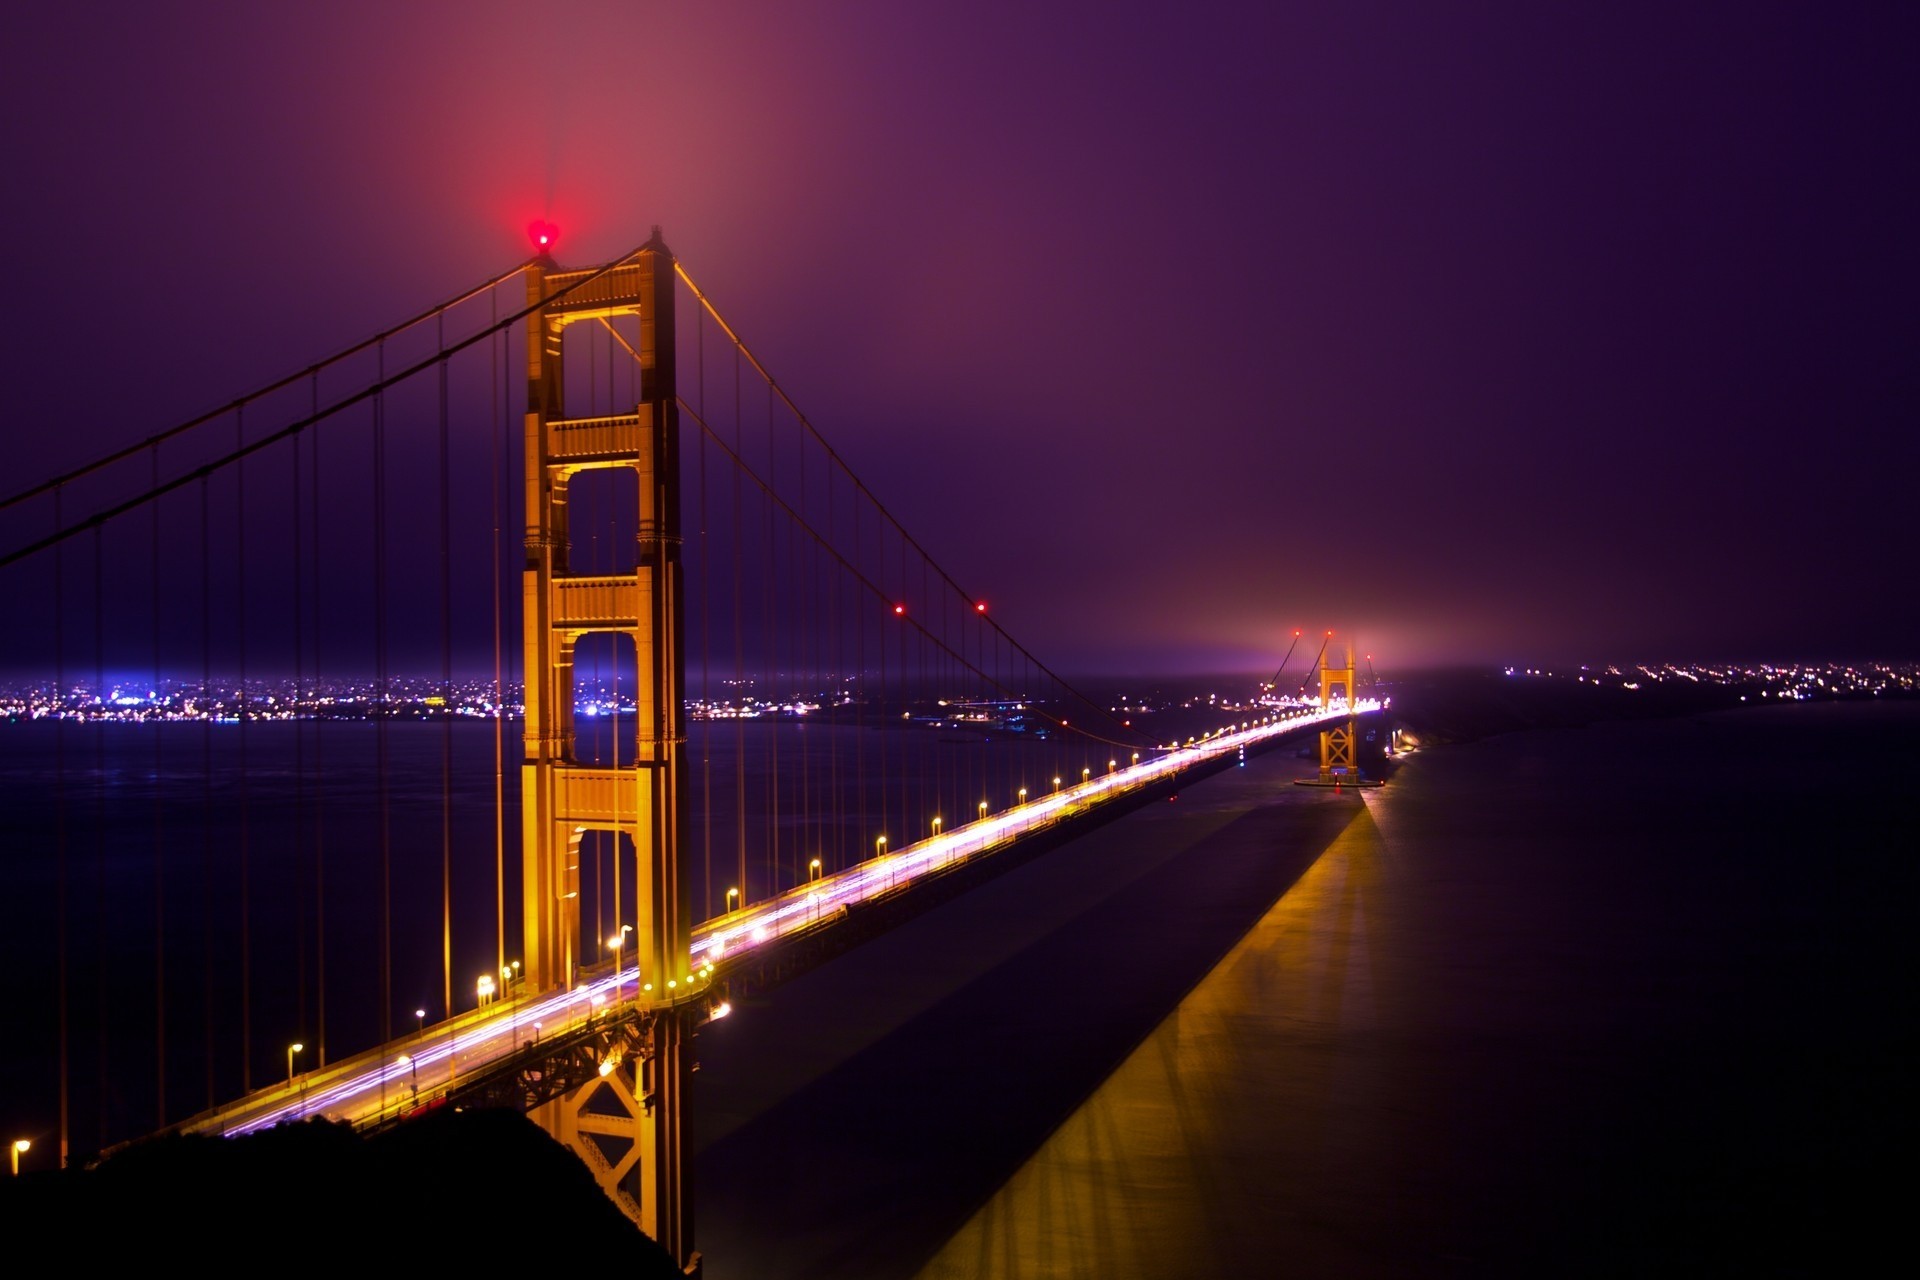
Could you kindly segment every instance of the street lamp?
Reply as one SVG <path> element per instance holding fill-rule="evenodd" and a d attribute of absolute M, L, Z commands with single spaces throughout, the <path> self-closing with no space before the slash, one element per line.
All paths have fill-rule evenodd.
<path fill-rule="evenodd" d="M 1028 789 L 1025 787 L 1018 788 L 1018 799 L 1020 804 L 1023 805 L 1027 802 Z"/>
<path fill-rule="evenodd" d="M 735 909 L 736 903 L 739 896 L 739 891 L 737 887 L 730 887 L 726 892 L 727 911 L 730 913 Z"/>
<path fill-rule="evenodd" d="M 940 816 L 936 816 L 931 819 L 932 834 L 936 839 L 940 834 L 943 820 Z"/>
<path fill-rule="evenodd" d="M 290 1092 L 293 1086 L 293 1060 L 295 1055 L 304 1049 L 304 1044 L 296 1042 L 290 1045 L 287 1052 L 288 1086 Z"/>
<path fill-rule="evenodd" d="M 1061 777 L 1055 776 L 1053 779 L 1053 785 L 1056 791 L 1060 788 L 1062 781 Z"/>
<path fill-rule="evenodd" d="M 11 1154 L 12 1176 L 17 1178 L 19 1171 L 20 1157 L 31 1148 L 31 1141 L 27 1139 L 17 1139 L 11 1145 Z"/>
<path fill-rule="evenodd" d="M 979 818 L 983 822 L 987 816 L 988 806 L 988 801 L 983 799 L 978 805 Z"/>
<path fill-rule="evenodd" d="M 417 1062 L 411 1055 L 401 1054 L 398 1060 L 400 1064 L 409 1066 L 411 1073 L 411 1096 L 413 1101 L 417 1102 L 418 1094 L 417 1071 Z"/>
<path fill-rule="evenodd" d="M 417 1027 L 417 1034 L 423 1035 L 424 1031 L 424 1019 L 427 1011 L 423 1008 L 416 1008 L 415 1012 Z"/>
<path fill-rule="evenodd" d="M 1086 767 L 1082 769 L 1083 779 L 1083 786 L 1090 778 L 1090 767 Z"/>
<path fill-rule="evenodd" d="M 607 940 L 607 948 L 615 953 L 615 972 L 617 976 L 622 968 L 622 953 L 625 936 L 632 931 L 632 926 L 623 924 L 615 934 Z"/>
<path fill-rule="evenodd" d="M 1117 759 L 1109 759 L 1109 769 L 1110 773 L 1117 768 Z"/>
<path fill-rule="evenodd" d="M 478 1004 L 484 1006 L 489 1002 L 495 991 L 495 983 L 493 977 L 489 974 L 481 974 L 477 981 L 476 988 Z"/>
<path fill-rule="evenodd" d="M 822 867 L 821 860 L 816 857 L 811 860 L 809 864 L 809 878 L 810 882 L 816 880 L 820 877 Z"/>

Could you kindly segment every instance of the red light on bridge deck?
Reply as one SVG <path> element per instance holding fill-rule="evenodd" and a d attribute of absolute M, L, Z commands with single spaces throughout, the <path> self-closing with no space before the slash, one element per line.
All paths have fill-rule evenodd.
<path fill-rule="evenodd" d="M 541 220 L 537 220 L 529 225 L 528 234 L 537 252 L 543 254 L 548 253 L 557 240 L 558 228 L 554 224 Z"/>

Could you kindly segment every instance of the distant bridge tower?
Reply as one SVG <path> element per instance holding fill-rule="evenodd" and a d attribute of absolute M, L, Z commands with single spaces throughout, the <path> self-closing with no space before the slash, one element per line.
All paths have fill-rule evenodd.
<path fill-rule="evenodd" d="M 634 869 L 637 906 L 632 949 L 643 988 L 631 1052 L 611 1071 L 530 1112 L 543 1128 L 579 1153 L 615 1201 L 684 1266 L 693 1258 L 690 1195 L 683 1156 L 682 1102 L 686 1081 L 686 1042 L 696 1018 L 670 998 L 687 992 L 692 918 L 690 879 L 683 874 L 682 835 L 688 824 L 688 792 L 682 767 L 684 696 L 680 488 L 674 338 L 674 260 L 657 229 L 640 254 L 611 270 L 558 272 L 544 256 L 528 271 L 528 394 L 525 422 L 525 715 L 523 789 L 524 961 L 532 991 L 574 986 L 583 966 L 605 959 L 599 939 L 581 942 L 578 847 L 585 830 L 613 831 L 616 861 Z M 634 414 L 571 420 L 564 414 L 563 337 L 569 324 L 638 317 L 641 396 Z M 582 764 L 575 755 L 573 655 L 578 641 L 591 633 L 610 633 L 631 643 L 637 723 L 634 741 L 617 745 L 613 763 Z M 603 576 L 569 571 L 568 488 L 576 474 L 600 468 L 625 472 L 637 488 L 638 522 L 632 569 Z"/>
<path fill-rule="evenodd" d="M 1333 666 L 1333 656 L 1324 652 L 1320 672 L 1320 703 L 1323 710 L 1333 707 L 1336 688 L 1350 710 L 1346 722 L 1332 724 L 1319 733 L 1319 785 L 1333 785 L 1339 780 L 1358 781 L 1356 744 L 1357 738 L 1357 719 L 1352 710 L 1357 699 L 1355 680 L 1356 670 L 1351 643 L 1345 647 L 1345 665 L 1340 667 Z"/>

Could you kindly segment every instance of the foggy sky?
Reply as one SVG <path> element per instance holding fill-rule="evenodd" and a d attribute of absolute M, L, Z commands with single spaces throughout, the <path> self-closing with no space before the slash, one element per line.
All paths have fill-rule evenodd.
<path fill-rule="evenodd" d="M 1269 669 L 1295 626 L 1352 633 L 1385 671 L 1434 663 L 1913 657 L 1920 643 L 1909 516 L 1917 403 L 1913 19 L 1897 6 L 1589 4 L 1582 5 L 186 4 L 144 7 L 14 6 L 3 20 L 10 72 L 0 84 L 10 270 L 7 492 L 157 430 L 330 352 L 527 256 L 526 223 L 551 218 L 563 264 L 596 263 L 638 245 L 656 222 L 688 269 L 882 502 L 1034 652 L 1066 671 Z"/>

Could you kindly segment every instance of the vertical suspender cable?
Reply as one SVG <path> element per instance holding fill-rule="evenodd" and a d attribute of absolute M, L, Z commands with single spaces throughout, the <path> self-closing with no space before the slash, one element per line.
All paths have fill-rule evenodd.
<path fill-rule="evenodd" d="M 374 598 L 376 694 L 374 703 L 380 859 L 380 970 L 381 974 L 379 1039 L 383 1042 L 391 1037 L 392 949 L 391 868 L 387 724 L 388 679 L 386 645 L 386 555 L 384 447 L 384 391 L 375 394 L 372 404 L 372 471 L 374 551 Z M 384 383 L 384 341 L 378 345 L 378 377 Z"/>
<path fill-rule="evenodd" d="M 493 962 L 503 969 L 507 966 L 507 742 L 507 707 L 503 701 L 499 679 L 499 644 L 501 640 L 501 601 L 499 552 L 501 499 L 499 460 L 506 430 L 501 430 L 501 394 L 499 390 L 499 347 L 508 337 L 500 333 L 496 340 L 488 340 L 488 391 L 494 400 L 487 414 L 493 434 L 493 917 Z M 499 324 L 499 290 L 488 290 L 488 298 L 493 304 L 493 324 Z"/>
<path fill-rule="evenodd" d="M 761 497 L 766 513 L 766 549 L 764 601 L 765 617 L 763 621 L 765 649 L 762 656 L 762 666 L 766 674 L 766 687 L 762 697 L 769 704 L 777 707 L 777 634 L 775 578 L 776 550 L 775 510 L 771 495 L 776 476 L 776 454 L 773 437 L 773 399 L 769 392 L 767 426 L 768 454 L 767 462 L 768 492 Z M 779 787 L 779 719 L 776 711 L 769 715 L 766 733 L 769 758 L 767 801 L 769 838 L 767 893 L 778 893 L 782 886 Z"/>
<path fill-rule="evenodd" d="M 708 529 L 709 510 L 708 495 L 707 432 L 701 430 L 698 434 L 699 537 L 701 616 L 700 650 L 701 656 L 700 699 L 705 718 L 701 728 L 702 812 L 703 863 L 705 887 L 704 914 L 713 915 L 712 813 L 711 757 L 714 737 L 713 706 L 710 678 L 712 593 L 713 589 L 712 555 Z M 704 319 L 696 313 L 696 366 L 701 418 L 705 419 L 704 348 Z"/>
<path fill-rule="evenodd" d="M 842 865 L 837 850 L 844 837 L 839 789 L 841 744 L 839 695 L 845 669 L 841 654 L 841 626 L 836 610 L 838 574 L 829 573 L 826 548 L 814 547 L 811 573 L 816 604 L 816 667 L 819 672 L 823 710 L 831 713 L 821 718 L 821 733 L 826 753 L 820 761 L 822 848 L 818 851 L 828 872 Z M 821 498 L 829 528 L 834 528 L 830 472 L 827 473 L 827 491 Z"/>
<path fill-rule="evenodd" d="M 69 957 L 68 920 L 68 833 L 66 803 L 65 743 L 66 703 L 64 636 L 64 547 L 55 549 L 53 591 L 55 665 L 54 700 L 56 847 L 57 1012 L 58 1168 L 66 1168 L 69 1146 L 69 1031 L 68 974 Z M 54 486 L 52 507 L 55 530 L 61 526 L 63 486 Z"/>
<path fill-rule="evenodd" d="M 105 612 L 103 526 L 95 525 L 93 542 L 94 628 L 95 685 L 94 774 L 95 825 L 94 894 L 95 1023 L 97 1056 L 96 1096 L 99 1125 L 99 1145 L 105 1147 L 109 1130 L 109 1105 L 107 989 L 105 868 L 107 859 L 106 842 L 105 676 L 104 619 Z"/>
<path fill-rule="evenodd" d="M 156 1129 L 166 1124 L 165 967 L 164 925 L 165 921 L 165 888 L 163 839 L 162 722 L 156 710 L 153 714 L 154 776 L 153 846 L 155 937 Z M 161 678 L 160 629 L 160 534 L 159 503 L 152 504 L 151 548 L 151 577 L 153 672 L 153 695 L 158 698 Z M 157 488 L 160 472 L 158 444 L 150 450 L 153 483 Z"/>
<path fill-rule="evenodd" d="M 325 822 L 324 721 L 316 718 L 313 731 L 315 796 L 313 810 L 314 885 L 315 897 L 315 1064 L 320 1068 L 327 1064 L 326 1035 Z M 313 686 L 317 694 L 322 685 L 322 621 L 321 458 L 319 433 L 312 435 L 313 461 L 311 478 L 312 494 L 311 511 L 314 572 L 312 576 L 314 635 L 313 658 Z M 318 371 L 310 381 L 310 398 L 316 414 L 318 399 Z"/>
<path fill-rule="evenodd" d="M 813 592 L 802 593 L 800 586 L 798 539 L 790 528 L 787 580 L 793 591 L 797 613 L 796 641 L 792 654 L 794 701 L 796 706 L 804 702 L 806 688 L 801 683 L 801 673 L 807 673 L 817 686 L 819 665 L 812 645 L 817 599 Z M 803 834 L 795 858 L 808 871 L 809 849 L 812 856 L 818 856 L 820 842 L 815 829 L 815 811 L 810 790 L 810 753 L 803 732 L 795 734 L 800 762 L 801 830 Z M 809 516 L 806 499 L 806 456 L 803 442 L 797 452 L 799 479 L 799 509 Z M 797 718 L 795 724 L 805 724 Z M 807 555 L 812 558 L 810 547 Z"/>
<path fill-rule="evenodd" d="M 893 726 L 889 705 L 888 656 L 889 631 L 893 615 L 882 614 L 877 639 L 879 706 L 878 722 L 881 735 L 876 745 L 880 768 L 879 787 L 881 805 L 880 836 L 887 836 L 889 823 L 890 780 L 888 735 L 892 732 Z M 890 599 L 898 600 L 898 595 L 886 589 L 885 527 L 883 522 L 877 529 L 877 566 L 876 579 L 881 589 Z"/>
<path fill-rule="evenodd" d="M 909 799 L 912 768 L 911 751 L 914 743 L 906 729 L 910 724 L 909 654 L 908 649 L 911 629 L 903 616 L 895 629 L 899 639 L 902 718 L 899 735 L 900 767 L 900 808 L 904 843 L 911 843 L 919 837 L 918 824 L 913 820 Z M 907 559 L 909 545 L 903 529 L 896 524 L 896 530 L 900 535 L 900 588 L 898 598 L 904 601 L 907 595 L 909 573 Z M 924 602 L 916 602 L 916 609 Z"/>
<path fill-rule="evenodd" d="M 204 1049 L 206 1065 L 207 1107 L 214 1107 L 216 1090 L 214 1064 L 217 1059 L 213 923 L 214 918 L 213 889 L 214 838 L 213 773 L 215 706 L 212 689 L 210 478 L 203 476 L 200 481 L 200 542 L 202 665 L 201 705 L 202 773 L 202 845 L 201 868 Z"/>
<path fill-rule="evenodd" d="M 732 551 L 734 572 L 733 619 L 735 668 L 733 694 L 729 702 L 744 698 L 744 664 L 742 598 L 742 480 L 740 469 L 737 464 L 732 470 L 733 490 L 733 526 Z M 745 721 L 743 704 L 735 714 L 736 768 L 736 826 L 738 845 L 738 906 L 745 906 L 750 892 L 747 875 L 747 839 L 745 797 Z M 735 456 L 739 458 L 741 446 L 740 377 L 740 352 L 736 343 L 734 353 L 734 412 L 736 432 Z"/>
<path fill-rule="evenodd" d="M 292 617 L 293 658 L 292 719 L 294 754 L 294 804 L 290 846 L 294 891 L 296 1027 L 304 1036 L 307 1028 L 306 921 L 306 885 L 300 835 L 306 816 L 305 748 L 307 703 L 304 684 L 304 643 L 303 486 L 301 462 L 302 437 L 296 436 L 291 443 Z"/>
<path fill-rule="evenodd" d="M 443 726 L 442 741 L 442 796 L 443 1000 L 451 1009 L 451 910 L 453 703 L 451 663 L 452 632 L 451 599 L 450 463 L 448 409 L 448 364 L 444 349 L 444 311 L 436 320 L 436 344 L 443 357 L 438 365 L 438 408 L 440 552 L 440 591 L 442 662 L 440 695 Z"/>
<path fill-rule="evenodd" d="M 855 736 L 857 786 L 855 791 L 861 822 L 860 844 L 854 851 L 854 861 L 863 861 L 872 842 L 868 836 L 884 834 L 884 814 L 880 832 L 868 832 L 866 822 L 871 812 L 865 772 L 866 716 L 864 709 L 868 704 L 870 684 L 866 656 L 866 626 L 861 592 L 854 590 L 849 616 L 855 630 L 855 662 L 859 683 L 859 696 L 854 705 L 860 710 L 856 716 L 858 731 Z M 859 496 L 857 492 L 852 497 L 853 519 L 853 561 L 858 564 L 862 548 Z M 845 572 L 836 576 L 844 580 Z"/>
<path fill-rule="evenodd" d="M 250 849 L 247 734 L 250 712 L 247 685 L 246 637 L 247 621 L 245 544 L 245 457 L 235 464 L 236 509 L 236 606 L 235 631 L 239 679 L 238 698 L 238 742 L 239 764 L 237 780 L 240 818 L 239 859 L 240 951 L 241 994 L 240 1000 L 242 1092 L 251 1092 L 250 871 Z M 236 448 L 245 447 L 243 408 L 235 409 Z"/>

